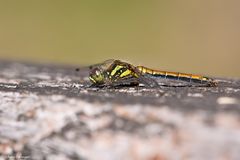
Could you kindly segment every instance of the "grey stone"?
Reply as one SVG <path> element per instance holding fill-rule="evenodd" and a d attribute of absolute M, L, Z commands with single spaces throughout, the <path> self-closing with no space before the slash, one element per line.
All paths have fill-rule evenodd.
<path fill-rule="evenodd" d="M 42 65 L 8 62 L 0 62 L 0 159 L 58 159 L 104 159 L 108 160 L 137 159 L 141 160 L 150 159 L 155 160 L 174 159 L 240 159 L 240 80 L 217 78 L 218 87 L 181 87 L 161 86 L 157 88 L 134 87 L 104 88 L 92 88 L 88 79 L 88 71 L 80 67 L 80 72 L 76 72 L 74 67 L 64 66 Z"/>

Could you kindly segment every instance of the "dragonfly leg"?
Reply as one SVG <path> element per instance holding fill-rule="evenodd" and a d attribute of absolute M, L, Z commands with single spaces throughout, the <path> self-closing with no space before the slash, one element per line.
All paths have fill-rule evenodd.
<path fill-rule="evenodd" d="M 139 80 L 137 78 L 133 77 L 128 77 L 130 78 L 119 79 L 111 84 L 110 85 L 114 87 L 119 86 L 138 86 L 139 84 Z"/>

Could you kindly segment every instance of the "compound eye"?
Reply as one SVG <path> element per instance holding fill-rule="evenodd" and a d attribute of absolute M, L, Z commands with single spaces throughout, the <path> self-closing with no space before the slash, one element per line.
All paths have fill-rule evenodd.
<path fill-rule="evenodd" d="M 100 75 L 100 71 L 98 70 L 95 71 L 96 75 Z"/>
<path fill-rule="evenodd" d="M 96 75 L 99 75 L 100 73 L 99 69 L 96 68 L 92 70 L 92 73 Z"/>

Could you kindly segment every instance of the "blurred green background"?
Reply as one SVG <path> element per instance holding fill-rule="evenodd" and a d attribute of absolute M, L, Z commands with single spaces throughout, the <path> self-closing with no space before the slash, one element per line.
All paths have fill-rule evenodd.
<path fill-rule="evenodd" d="M 0 0 L 0 59 L 5 59 L 43 63 L 47 63 L 77 65 L 84 65 L 97 63 L 112 58 L 125 60 L 136 65 L 144 65 L 149 67 L 172 71 L 176 71 L 205 74 L 205 75 L 231 77 L 240 77 L 240 1 L 236 0 L 185 0 L 181 1 L 177 0 L 123 0 L 119 1 L 101 0 L 103 1 L 95 0 L 84 1 L 78 0 L 38 0 Z"/>

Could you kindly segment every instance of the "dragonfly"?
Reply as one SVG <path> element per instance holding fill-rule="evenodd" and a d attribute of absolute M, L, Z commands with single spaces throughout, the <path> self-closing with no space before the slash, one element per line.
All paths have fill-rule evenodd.
<path fill-rule="evenodd" d="M 101 87 L 105 87 L 105 86 L 109 87 L 122 86 L 127 86 L 138 85 L 143 84 L 144 86 L 155 87 L 159 86 L 159 84 L 157 80 L 162 79 L 168 80 L 181 81 L 186 82 L 192 84 L 192 83 L 200 85 L 212 87 L 217 86 L 217 83 L 211 78 L 199 75 L 191 74 L 176 72 L 171 72 L 151 69 L 143 66 L 135 66 L 129 63 L 121 61 L 121 60 L 110 59 L 98 64 L 93 65 L 89 67 L 90 69 L 89 74 L 89 78 L 92 83 L 93 86 Z"/>

